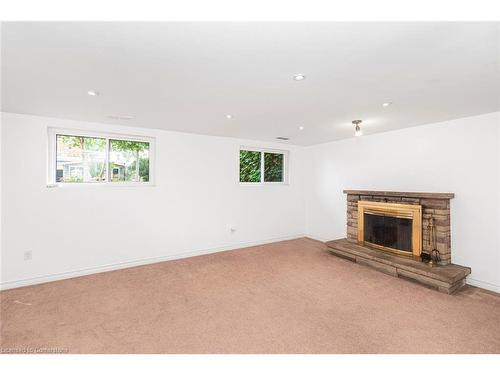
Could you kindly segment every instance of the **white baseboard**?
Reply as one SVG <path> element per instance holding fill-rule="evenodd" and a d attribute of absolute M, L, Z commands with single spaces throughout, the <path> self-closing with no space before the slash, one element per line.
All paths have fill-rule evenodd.
<path fill-rule="evenodd" d="M 483 281 L 474 279 L 469 277 L 467 277 L 466 282 L 467 284 L 498 293 L 500 293 L 500 286 L 498 285 Z"/>
<path fill-rule="evenodd" d="M 266 244 L 276 242 L 306 237 L 323 242 L 329 241 L 327 239 L 307 234 L 297 234 L 288 236 L 272 238 L 258 241 L 242 242 L 224 246 L 211 248 L 194 250 L 165 256 L 146 258 L 130 261 L 87 268 L 60 273 L 45 275 L 36 277 L 17 280 L 6 281 L 0 283 L 0 290 L 4 290 L 54 281 L 116 270 L 166 261 L 213 253 Z M 467 284 L 495 292 L 500 293 L 500 286 L 498 285 L 475 279 L 468 277 L 466 281 Z"/>
<path fill-rule="evenodd" d="M 160 262 L 208 254 L 224 251 L 260 245 L 294 239 L 303 238 L 305 234 L 297 234 L 288 236 L 267 239 L 263 240 L 237 243 L 218 247 L 194 250 L 170 255 L 147 258 L 87 268 L 65 272 L 45 275 L 36 277 L 16 280 L 5 281 L 0 283 L 0 290 L 4 290 L 43 283 L 71 278 L 116 270 Z"/>
<path fill-rule="evenodd" d="M 304 236 L 312 239 L 317 241 L 324 242 L 330 241 L 330 239 L 328 239 L 316 236 L 315 235 L 305 234 Z"/>

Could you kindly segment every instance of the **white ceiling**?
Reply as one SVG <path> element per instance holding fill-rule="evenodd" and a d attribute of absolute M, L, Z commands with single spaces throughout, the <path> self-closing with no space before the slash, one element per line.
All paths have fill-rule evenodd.
<path fill-rule="evenodd" d="M 500 23 L 129 23 L 34 23 L 2 23 L 2 111 L 55 117 L 270 141 L 279 136 L 289 137 L 292 144 L 309 145 L 353 136 L 352 119 L 362 119 L 364 133 L 368 134 L 500 110 Z M 107 115 L 132 115 L 133 120 L 111 120 Z M 291 79 L 295 73 L 304 73 L 307 78 L 299 83 Z M 93 97 L 86 95 L 89 90 L 99 91 L 101 95 Z M 393 106 L 382 108 L 382 102 L 393 101 Z M 229 121 L 225 114 L 233 114 Z"/>

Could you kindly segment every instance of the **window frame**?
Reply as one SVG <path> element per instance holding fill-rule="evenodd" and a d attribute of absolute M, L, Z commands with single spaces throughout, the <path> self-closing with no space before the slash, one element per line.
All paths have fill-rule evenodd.
<path fill-rule="evenodd" d="M 280 149 L 266 148 L 250 146 L 240 146 L 238 153 L 238 182 L 240 185 L 249 186 L 276 185 L 289 185 L 289 170 L 288 166 L 289 158 L 289 151 Z M 241 150 L 248 151 L 260 152 L 261 156 L 260 161 L 261 178 L 260 182 L 244 182 L 240 181 L 240 154 Z M 265 176 L 264 153 L 268 153 L 283 154 L 283 181 L 264 181 Z"/>
<path fill-rule="evenodd" d="M 57 128 L 49 127 L 48 132 L 47 174 L 47 187 L 91 186 L 110 186 L 118 187 L 133 186 L 137 187 L 141 186 L 155 186 L 155 145 L 156 139 L 152 137 L 128 134 L 107 132 L 81 130 L 79 129 Z M 106 171 L 106 181 L 98 182 L 56 182 L 57 151 L 57 135 L 62 135 L 95 138 L 101 138 L 106 140 L 106 151 L 105 155 Z M 110 140 L 125 140 L 130 141 L 145 142 L 149 143 L 149 181 L 145 182 L 131 181 L 110 181 L 109 154 Z"/>

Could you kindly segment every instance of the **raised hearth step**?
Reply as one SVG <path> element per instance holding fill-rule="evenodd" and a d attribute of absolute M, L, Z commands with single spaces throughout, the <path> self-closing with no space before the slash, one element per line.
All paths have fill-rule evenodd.
<path fill-rule="evenodd" d="M 373 249 L 350 242 L 346 238 L 325 242 L 332 254 L 366 265 L 393 276 L 414 280 L 443 292 L 450 294 L 458 290 L 461 286 L 465 285 L 465 279 L 471 272 L 471 268 L 452 264 L 441 266 L 432 267 L 419 261 Z"/>

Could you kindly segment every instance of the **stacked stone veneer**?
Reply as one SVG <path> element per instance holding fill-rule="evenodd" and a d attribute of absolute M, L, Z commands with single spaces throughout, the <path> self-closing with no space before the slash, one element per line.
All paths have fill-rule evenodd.
<path fill-rule="evenodd" d="M 429 241 L 429 218 L 434 217 L 435 242 L 437 249 L 440 253 L 441 260 L 440 265 L 446 265 L 451 263 L 451 239 L 450 216 L 450 200 L 455 195 L 451 193 L 428 193 L 372 191 L 346 190 L 343 192 L 347 195 L 347 240 L 354 243 L 358 242 L 358 200 L 381 202 L 407 204 L 416 204 L 422 206 L 422 252 L 431 253 L 431 245 Z"/>

